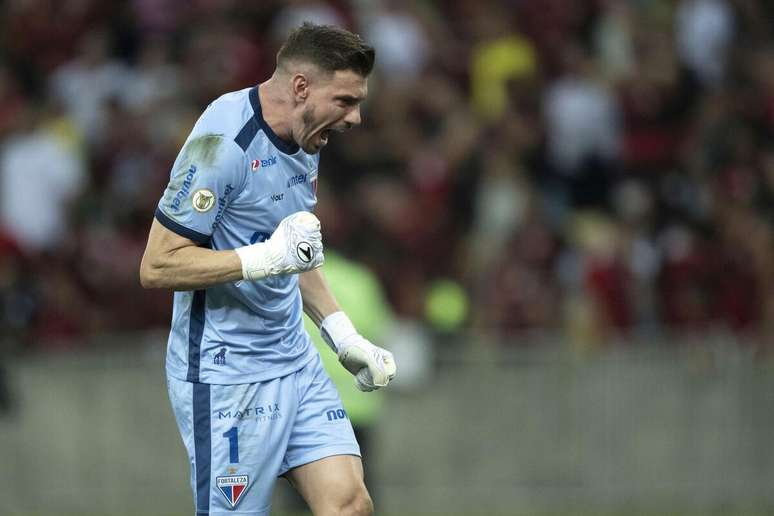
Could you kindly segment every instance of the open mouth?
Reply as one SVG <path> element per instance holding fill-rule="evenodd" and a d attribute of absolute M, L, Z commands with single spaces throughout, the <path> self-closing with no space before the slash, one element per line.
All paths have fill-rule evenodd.
<path fill-rule="evenodd" d="M 326 130 L 321 131 L 320 136 L 321 141 L 323 145 L 327 144 L 330 133 L 330 129 L 326 129 Z"/>

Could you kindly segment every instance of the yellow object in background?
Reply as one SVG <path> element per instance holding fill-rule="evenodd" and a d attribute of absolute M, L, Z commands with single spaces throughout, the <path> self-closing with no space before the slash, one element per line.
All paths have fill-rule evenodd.
<path fill-rule="evenodd" d="M 532 44 L 526 39 L 517 35 L 510 35 L 480 44 L 472 51 L 471 76 L 472 100 L 474 109 L 479 116 L 486 120 L 495 120 L 501 115 L 506 106 L 507 100 L 507 85 L 509 80 L 534 75 L 536 68 L 536 57 Z"/>
<path fill-rule="evenodd" d="M 429 287 L 425 302 L 425 318 L 437 330 L 448 332 L 460 329 L 467 319 L 469 308 L 469 301 L 466 291 L 456 282 L 449 280 L 437 280 Z"/>

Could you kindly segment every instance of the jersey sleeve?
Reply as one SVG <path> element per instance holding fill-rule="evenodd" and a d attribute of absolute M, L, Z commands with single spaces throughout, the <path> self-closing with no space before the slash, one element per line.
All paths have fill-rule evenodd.
<path fill-rule="evenodd" d="M 188 140 L 174 163 L 169 182 L 158 205 L 155 216 L 158 221 L 168 229 L 199 244 L 207 244 L 219 221 L 231 202 L 244 187 L 247 171 L 246 157 L 237 144 L 221 135 L 203 135 Z"/>

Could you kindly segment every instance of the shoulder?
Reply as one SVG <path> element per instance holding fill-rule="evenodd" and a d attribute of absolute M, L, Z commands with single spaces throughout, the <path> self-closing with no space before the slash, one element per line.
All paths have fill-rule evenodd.
<path fill-rule="evenodd" d="M 191 135 L 192 138 L 204 135 L 217 135 L 225 139 L 236 140 L 243 128 L 253 117 L 253 111 L 248 97 L 250 88 L 224 94 L 212 102 L 204 111 L 195 125 Z"/>

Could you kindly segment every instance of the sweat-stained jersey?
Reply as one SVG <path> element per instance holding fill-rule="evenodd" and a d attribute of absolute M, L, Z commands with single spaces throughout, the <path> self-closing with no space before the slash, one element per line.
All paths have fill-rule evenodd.
<path fill-rule="evenodd" d="M 281 140 L 263 120 L 258 92 L 257 87 L 222 95 L 207 108 L 195 125 L 173 166 L 170 180 L 155 214 L 157 220 L 171 231 L 214 250 L 226 250 L 267 240 L 282 219 L 297 211 L 313 211 L 316 204 L 316 184 L 319 155 L 308 155 L 296 144 Z M 215 384 L 238 384 L 260 382 L 287 375 L 302 368 L 316 353 L 303 327 L 301 298 L 296 274 L 273 277 L 254 282 L 246 281 L 223 284 L 196 291 L 175 292 L 172 324 L 168 342 L 167 371 L 169 376 L 185 381 Z"/>

